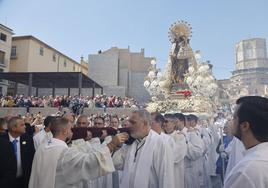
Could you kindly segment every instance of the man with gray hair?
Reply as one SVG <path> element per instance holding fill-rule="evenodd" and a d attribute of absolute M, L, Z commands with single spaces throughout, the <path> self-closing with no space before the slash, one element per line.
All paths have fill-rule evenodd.
<path fill-rule="evenodd" d="M 162 139 L 160 135 L 151 129 L 151 122 L 152 122 L 150 113 L 145 110 L 137 110 L 133 111 L 129 121 L 130 121 L 130 135 L 137 140 L 131 145 L 125 145 L 120 149 L 114 153 L 113 159 L 115 167 L 119 170 L 123 170 L 122 179 L 120 183 L 120 187 L 125 188 L 133 188 L 137 187 L 146 188 L 174 188 L 174 161 L 172 152 L 170 147 L 168 147 L 166 142 Z"/>
<path fill-rule="evenodd" d="M 88 116 L 86 115 L 79 115 L 76 121 L 76 127 L 85 127 L 85 128 L 89 126 Z"/>
<path fill-rule="evenodd" d="M 64 118 L 59 117 L 53 121 L 50 129 L 53 135 L 51 142 L 40 145 L 34 157 L 31 176 L 29 186 L 29 188 L 76 188 L 81 187 L 81 183 L 107 174 L 114 171 L 114 168 L 110 152 L 112 152 L 121 144 L 128 139 L 128 135 L 125 133 L 119 134 L 113 137 L 112 141 L 105 146 L 101 146 L 97 148 L 92 148 L 91 144 L 87 142 L 80 146 L 80 148 L 74 147 L 68 148 L 66 141 L 70 140 L 72 136 L 71 126 L 72 126 L 70 122 Z"/>
<path fill-rule="evenodd" d="M 12 117 L 8 122 L 7 126 L 8 130 L 7 134 L 0 136 L 3 138 L 11 142 L 11 143 L 13 147 L 13 154 L 15 159 L 16 157 L 16 178 L 13 183 L 15 183 L 13 187 L 26 188 L 28 187 L 28 184 L 31 172 L 31 168 L 35 150 L 33 141 L 32 137 L 27 134 L 25 124 L 23 119 L 19 117 Z"/>

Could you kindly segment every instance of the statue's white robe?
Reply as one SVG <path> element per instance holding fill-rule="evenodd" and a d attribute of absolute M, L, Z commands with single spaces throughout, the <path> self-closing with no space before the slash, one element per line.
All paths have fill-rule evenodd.
<path fill-rule="evenodd" d="M 120 188 L 174 188 L 174 161 L 172 151 L 170 147 L 166 143 L 154 130 L 150 130 L 149 135 L 141 141 L 136 140 L 132 145 L 124 145 L 121 149 L 114 153 L 113 158 L 114 164 L 116 169 L 123 170 L 120 184 Z M 140 148 L 138 152 L 136 148 Z"/>
<path fill-rule="evenodd" d="M 200 168 L 201 168 L 199 163 L 198 160 L 202 159 L 203 156 L 204 146 L 203 142 L 200 136 L 197 132 L 188 132 L 186 126 L 181 132 L 186 136 L 187 148 L 187 154 L 185 157 L 184 161 L 185 169 L 184 173 L 185 181 L 185 188 L 199 188 L 200 186 Z"/>
<path fill-rule="evenodd" d="M 87 142 L 80 145 L 80 148 L 84 148 L 79 150 L 76 147 L 70 148 L 63 141 L 53 138 L 51 142 L 42 144 L 38 149 L 35 154 L 33 162 L 29 188 L 75 188 L 80 187 L 82 182 L 102 176 L 110 172 L 114 171 L 114 168 L 109 149 L 106 146 L 102 147 L 96 148 L 92 151 L 92 146 Z"/>
<path fill-rule="evenodd" d="M 259 144 L 256 146 L 245 151 L 244 152 L 245 156 L 237 163 L 226 177 L 224 185 L 224 188 L 267 188 L 268 186 L 268 152 L 268 143 L 264 141 L 264 143 Z"/>

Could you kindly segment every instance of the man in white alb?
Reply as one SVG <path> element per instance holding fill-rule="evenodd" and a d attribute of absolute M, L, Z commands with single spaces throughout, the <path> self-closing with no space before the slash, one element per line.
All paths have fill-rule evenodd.
<path fill-rule="evenodd" d="M 44 129 L 43 129 L 39 132 L 33 137 L 35 149 L 37 150 L 38 147 L 43 143 L 51 141 L 51 140 L 53 136 L 50 130 L 51 123 L 55 117 L 51 116 L 47 116 L 44 121 Z"/>
<path fill-rule="evenodd" d="M 224 188 L 267 188 L 268 186 L 268 130 L 268 99 L 263 97 L 255 96 L 248 96 L 240 98 L 236 101 L 237 106 L 233 116 L 232 133 L 237 138 L 242 141 L 246 149 L 244 153 L 244 157 L 236 164 L 227 176 L 224 183 Z"/>
<path fill-rule="evenodd" d="M 66 141 L 72 137 L 71 124 L 64 118 L 58 118 L 53 121 L 50 129 L 53 135 L 51 142 L 41 144 L 35 154 L 32 167 L 32 171 L 29 186 L 29 188 L 76 188 L 84 181 L 90 180 L 114 171 L 114 168 L 110 153 L 112 152 L 128 138 L 128 134 L 122 134 L 116 135 L 110 143 L 105 146 L 92 149 L 92 145 L 86 142 L 84 145 L 80 145 L 80 149 L 75 147 L 71 148 L 68 148 Z"/>
<path fill-rule="evenodd" d="M 177 119 L 175 115 L 173 114 L 165 114 L 165 120 L 164 127 L 165 133 L 171 137 L 175 143 L 172 148 L 173 149 L 174 159 L 175 164 L 174 165 L 175 187 L 178 188 L 183 188 L 185 187 L 184 182 L 184 159 L 187 153 L 187 148 L 185 136 L 180 132 L 178 132 L 175 130 L 177 122 Z"/>
<path fill-rule="evenodd" d="M 174 161 L 172 151 L 167 145 L 165 141 L 161 137 L 161 136 L 151 129 L 151 117 L 150 113 L 145 110 L 135 110 L 132 114 L 129 120 L 131 124 L 130 128 L 131 136 L 137 140 L 131 145 L 125 145 L 120 149 L 114 153 L 113 158 L 114 164 L 117 170 L 123 170 L 120 184 L 120 188 L 174 188 Z"/>

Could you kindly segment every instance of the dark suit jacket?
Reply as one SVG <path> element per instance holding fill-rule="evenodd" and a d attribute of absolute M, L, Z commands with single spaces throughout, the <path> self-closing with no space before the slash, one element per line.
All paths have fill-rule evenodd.
<path fill-rule="evenodd" d="M 16 160 L 13 149 L 12 145 L 8 140 L 0 138 L 0 187 L 3 188 L 13 187 L 11 186 L 14 181 L 16 177 L 17 166 L 16 165 Z"/>
<path fill-rule="evenodd" d="M 21 156 L 22 174 L 22 178 L 23 184 L 22 188 L 24 187 L 27 188 L 28 186 L 30 176 L 31 172 L 32 163 L 35 151 L 34 147 L 33 138 L 27 134 L 24 134 L 20 136 L 20 148 Z M 7 133 L 6 135 L 2 136 L 4 138 L 8 140 L 9 140 L 9 137 Z M 13 151 L 13 155 L 15 156 L 14 149 Z"/>

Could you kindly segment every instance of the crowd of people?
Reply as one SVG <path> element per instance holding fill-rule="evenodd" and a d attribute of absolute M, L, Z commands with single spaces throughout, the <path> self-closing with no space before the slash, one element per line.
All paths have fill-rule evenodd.
<path fill-rule="evenodd" d="M 129 117 L 105 114 L 77 115 L 71 113 L 55 114 L 44 117 L 39 113 L 32 117 L 28 115 L 0 118 L 0 187 L 23 188 L 59 188 L 63 187 L 78 188 L 174 188 L 243 188 L 268 188 L 268 177 L 267 173 L 268 167 L 268 98 L 249 96 L 238 99 L 234 110 L 231 114 L 226 112 L 207 119 L 199 119 L 195 114 L 169 113 L 162 114 L 157 112 L 150 113 L 143 109 L 134 110 Z M 72 139 L 72 129 L 94 127 L 98 128 L 111 127 L 116 130 L 122 127 L 127 127 L 130 131 L 111 136 L 103 129 L 101 136 L 95 138 L 91 132 L 87 130 L 87 136 L 81 139 Z M 131 137 L 134 142 L 126 143 Z"/>
<path fill-rule="evenodd" d="M 53 97 L 52 95 L 48 96 L 37 97 L 33 96 L 26 96 L 22 95 L 16 96 L 2 96 L 0 100 L 0 106 L 3 107 L 28 107 L 26 108 L 35 107 L 44 107 L 66 108 L 70 108 L 74 110 L 74 111 L 81 108 L 118 108 L 134 108 L 139 106 L 138 102 L 132 98 L 115 96 L 116 95 L 108 96 L 104 95 L 96 95 L 95 97 L 83 96 L 59 96 Z"/>

